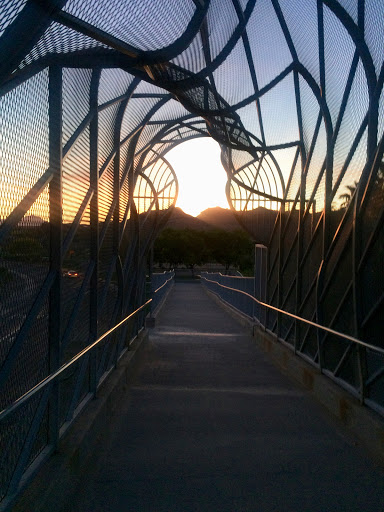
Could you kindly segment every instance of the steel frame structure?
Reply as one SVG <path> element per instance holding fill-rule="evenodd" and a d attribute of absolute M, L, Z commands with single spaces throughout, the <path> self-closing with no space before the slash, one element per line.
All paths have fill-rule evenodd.
<path fill-rule="evenodd" d="M 268 245 L 266 300 L 272 306 L 382 347 L 382 318 L 384 311 L 384 136 L 384 46 L 380 36 L 384 7 L 374 0 L 167 0 L 161 3 L 144 0 L 130 2 L 78 0 L 5 0 L 0 7 L 0 103 L 2 124 L 0 130 L 0 286 L 2 323 L 0 329 L 0 409 L 5 407 L 145 302 L 146 261 L 153 239 L 166 222 L 177 199 L 177 178 L 165 155 L 174 146 L 194 137 L 211 136 L 221 145 L 223 165 L 228 175 L 226 192 L 230 206 L 257 243 Z M 7 503 L 46 455 L 57 447 L 57 441 L 115 364 L 144 321 L 141 313 L 38 395 L 0 425 L 0 499 Z M 380 353 L 343 341 L 275 311 L 268 312 L 264 327 L 380 412 L 384 405 L 384 360 Z"/>

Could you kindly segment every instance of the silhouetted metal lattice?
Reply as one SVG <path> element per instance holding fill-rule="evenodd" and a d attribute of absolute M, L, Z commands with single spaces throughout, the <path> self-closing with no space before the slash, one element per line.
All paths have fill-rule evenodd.
<path fill-rule="evenodd" d="M 0 104 L 2 124 L 0 134 L 0 315 L 0 409 L 5 407 L 144 302 L 146 261 L 153 239 L 165 223 L 177 198 L 177 180 L 165 154 L 175 145 L 194 137 L 211 136 L 221 144 L 223 167 L 228 174 L 227 197 L 240 222 L 258 242 L 268 246 L 267 303 L 382 347 L 381 319 L 384 313 L 384 137 L 384 45 L 382 35 L 384 8 L 381 2 L 357 0 L 205 0 L 167 1 L 5 0 L 0 7 Z M 93 355 L 88 355 L 0 426 L 0 499 L 14 494 L 39 457 L 55 448 L 58 438 L 110 370 L 143 322 L 143 316 L 116 331 Z M 308 328 L 280 313 L 267 312 L 266 327 L 372 407 L 384 412 L 384 363 L 382 355 Z"/>

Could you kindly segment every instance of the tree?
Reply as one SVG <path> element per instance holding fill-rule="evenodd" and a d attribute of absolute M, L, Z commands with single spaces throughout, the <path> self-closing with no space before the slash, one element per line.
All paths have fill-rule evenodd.
<path fill-rule="evenodd" d="M 40 242 L 31 236 L 23 234 L 14 238 L 9 241 L 5 248 L 4 254 L 5 258 L 18 261 L 39 262 L 42 258 L 44 254 L 42 246 Z"/>
<path fill-rule="evenodd" d="M 207 244 L 209 248 L 212 260 L 225 266 L 225 274 L 229 271 L 230 266 L 245 268 L 246 267 L 252 266 L 253 256 L 253 244 L 250 238 L 245 232 L 240 230 L 229 232 L 222 230 L 215 230 L 211 232 L 207 232 L 206 236 Z"/>
<path fill-rule="evenodd" d="M 184 229 L 181 233 L 182 255 L 182 263 L 184 263 L 186 267 L 190 268 L 193 274 L 195 265 L 200 265 L 207 262 L 209 259 L 209 254 L 206 248 L 206 246 L 203 233 L 199 231 L 188 229 Z"/>
<path fill-rule="evenodd" d="M 193 273 L 195 265 L 201 265 L 208 262 L 215 262 L 225 266 L 225 273 L 229 271 L 230 266 L 234 266 L 249 270 L 253 268 L 253 242 L 245 232 L 241 231 L 228 232 L 223 230 L 199 231 L 188 229 L 172 229 L 168 228 L 163 231 L 156 240 L 154 247 L 154 258 L 161 266 L 166 262 L 172 267 L 182 264 L 191 269 Z"/>
<path fill-rule="evenodd" d="M 161 266 L 165 263 L 168 263 L 170 267 L 176 267 L 183 262 L 183 249 L 181 241 L 180 230 L 176 230 L 168 228 L 163 231 L 156 240 L 154 246 L 154 258 Z"/>
<path fill-rule="evenodd" d="M 354 181 L 354 185 L 347 185 L 346 187 L 349 191 L 339 195 L 339 199 L 343 201 L 340 206 L 340 209 L 348 207 L 354 195 L 358 185 L 358 181 Z"/>

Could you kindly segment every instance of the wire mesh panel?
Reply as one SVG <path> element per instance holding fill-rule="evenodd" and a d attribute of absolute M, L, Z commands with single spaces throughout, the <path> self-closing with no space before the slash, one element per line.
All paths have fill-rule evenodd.
<path fill-rule="evenodd" d="M 0 375 L 0 409 L 5 408 L 49 374 L 48 325 L 48 303 L 46 294 L 41 292 L 48 279 L 50 247 L 48 187 L 42 184 L 40 195 L 31 198 L 28 204 L 22 204 L 35 182 L 42 178 L 48 166 L 48 110 L 47 106 L 48 92 L 48 74 L 43 71 L 1 99 L 2 122 L 1 127 L 1 162 L 0 215 L 3 231 L 12 212 L 17 213 L 12 224 L 3 236 L 0 252 Z M 47 432 L 46 417 L 43 410 L 40 418 L 41 424 L 33 446 L 27 452 L 23 448 L 39 403 L 38 399 L 15 414 L 1 427 L 0 440 L 1 466 L 5 472 L 1 477 L 1 497 L 5 495 L 10 485 L 14 485 L 13 474 L 24 470 L 24 466 L 19 464 L 21 459 L 34 460 L 47 443 Z"/>
<path fill-rule="evenodd" d="M 337 0 L 296 2 L 279 0 L 125 2 L 78 0 L 47 2 L 3 1 L 0 7 L 0 166 L 0 409 L 9 406 L 22 394 L 140 306 L 146 298 L 147 262 L 152 242 L 167 221 L 177 198 L 177 180 L 165 154 L 178 143 L 199 136 L 212 136 L 221 144 L 223 165 L 227 173 L 227 198 L 241 225 L 268 250 L 265 278 L 266 302 L 279 310 L 265 310 L 264 326 L 380 413 L 384 406 L 384 361 L 381 353 L 373 347 L 382 347 L 381 320 L 383 313 L 383 137 L 384 123 L 383 78 L 384 45 L 380 34 L 384 13 L 383 3 Z M 145 312 L 99 343 L 99 347 L 65 371 L 56 382 L 3 422 L 0 414 L 1 496 L 12 496 L 39 456 L 57 445 L 58 439 L 143 325 Z M 321 330 L 298 319 L 321 324 L 368 343 L 369 349 Z"/>
<path fill-rule="evenodd" d="M 5 2 L 0 6 L 0 35 L 2 35 L 4 31 L 15 19 L 24 7 L 26 3 L 26 0 L 13 0 L 15 1 Z"/>

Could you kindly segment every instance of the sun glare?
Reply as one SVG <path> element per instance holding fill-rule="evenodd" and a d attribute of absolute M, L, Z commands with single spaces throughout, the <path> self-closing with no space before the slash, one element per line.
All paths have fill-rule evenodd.
<path fill-rule="evenodd" d="M 229 208 L 225 193 L 226 179 L 226 173 L 222 166 L 220 159 L 220 146 L 213 139 L 207 138 L 198 138 L 180 144 L 167 153 L 166 158 L 172 166 L 177 176 L 179 184 L 179 193 L 176 206 L 181 208 L 184 212 L 192 216 L 196 216 L 207 208 L 218 206 L 222 208 Z"/>

